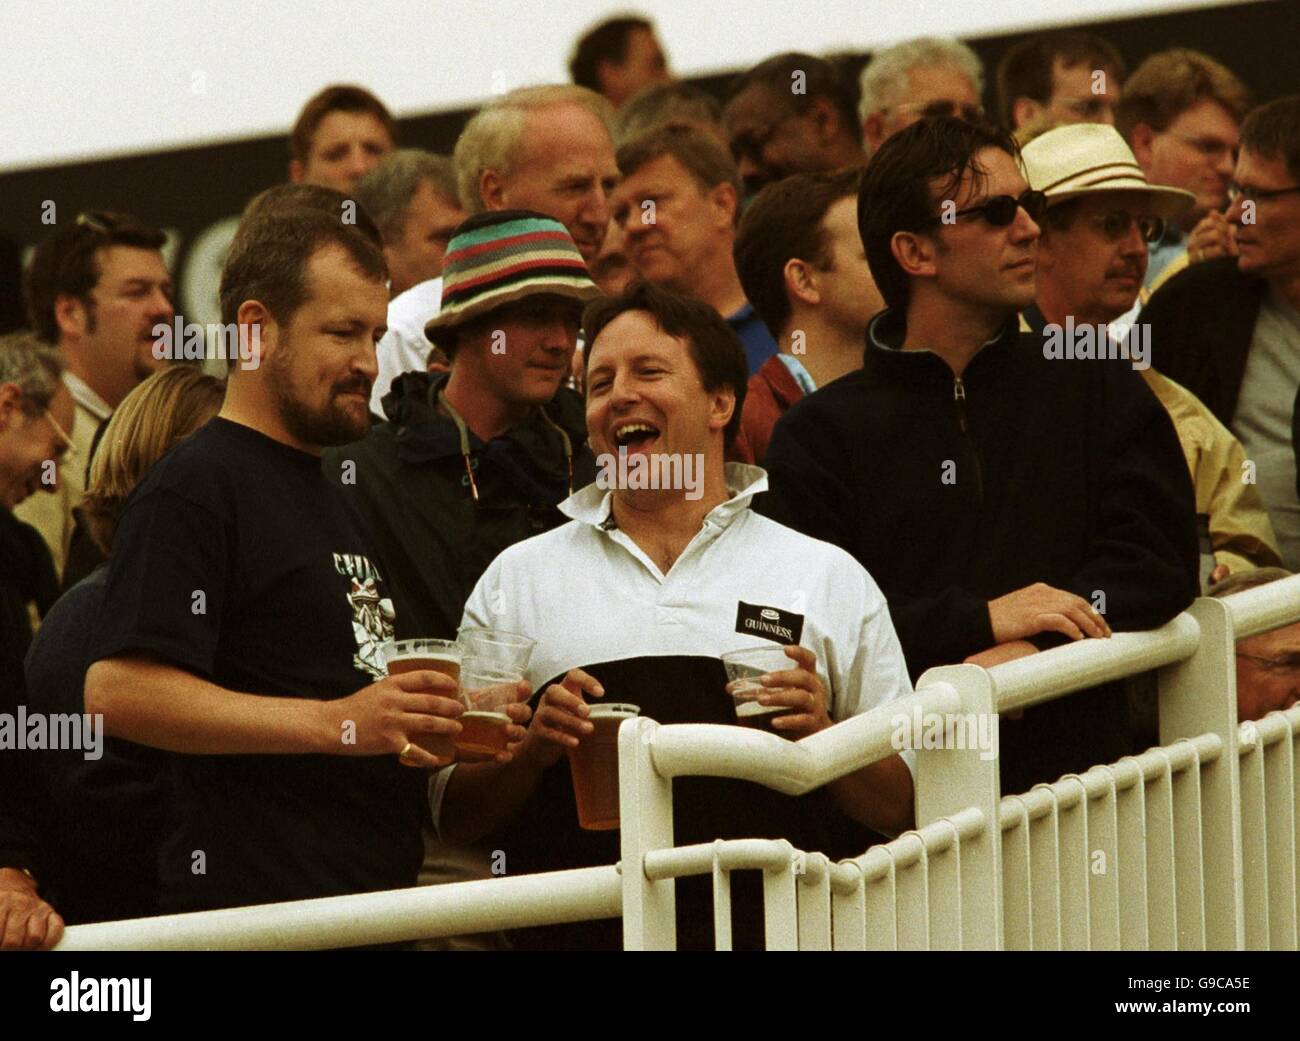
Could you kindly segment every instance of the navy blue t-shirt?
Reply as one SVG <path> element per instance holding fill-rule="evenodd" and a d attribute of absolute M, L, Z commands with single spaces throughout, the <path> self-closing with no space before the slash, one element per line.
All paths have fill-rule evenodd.
<path fill-rule="evenodd" d="M 393 611 L 380 570 L 358 520 L 340 491 L 322 475 L 318 457 L 288 447 L 246 426 L 216 418 L 166 456 L 143 480 L 121 514 L 114 541 L 102 624 L 90 660 L 134 652 L 147 653 L 231 690 L 266 696 L 329 700 L 344 697 L 384 676 L 380 647 L 393 632 Z M 401 766 L 395 756 L 299 755 L 176 755 L 173 796 L 179 824 L 161 853 L 160 872 L 163 911 L 204 909 L 413 886 L 422 856 L 420 826 L 428 812 L 425 773 Z"/>

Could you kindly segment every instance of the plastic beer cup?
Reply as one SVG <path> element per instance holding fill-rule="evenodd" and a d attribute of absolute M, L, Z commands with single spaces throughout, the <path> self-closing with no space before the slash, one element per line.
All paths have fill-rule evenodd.
<path fill-rule="evenodd" d="M 567 749 L 580 826 L 587 830 L 609 830 L 619 828 L 618 730 L 623 721 L 640 714 L 639 706 L 630 704 L 590 704 L 588 720 L 595 727 L 593 732 L 580 738 L 579 747 Z"/>

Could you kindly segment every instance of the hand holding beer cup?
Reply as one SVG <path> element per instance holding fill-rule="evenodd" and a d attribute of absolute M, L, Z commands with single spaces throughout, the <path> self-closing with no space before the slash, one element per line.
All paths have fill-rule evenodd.
<path fill-rule="evenodd" d="M 534 714 L 525 739 L 517 751 L 519 758 L 538 768 L 546 768 L 559 761 L 566 750 L 578 747 L 581 739 L 594 732 L 594 726 L 587 720 L 590 710 L 583 698 L 583 692 L 599 699 L 604 696 L 604 688 L 595 678 L 579 669 L 569 670 L 562 682 L 547 687 Z"/>
<path fill-rule="evenodd" d="M 466 657 L 461 664 L 461 700 L 466 710 L 461 719 L 462 730 L 455 740 L 456 755 L 464 761 L 492 761 L 503 763 L 511 761 L 515 747 L 526 737 L 527 732 L 521 724 L 526 723 L 532 714 L 526 703 L 531 694 L 531 688 L 523 675 L 521 668 L 493 660 Z"/>
<path fill-rule="evenodd" d="M 753 648 L 722 655 L 729 679 L 726 689 L 736 701 L 737 721 L 743 725 L 758 726 L 795 741 L 833 725 L 828 714 L 825 688 L 816 672 L 816 655 L 810 650 L 799 645 L 775 646 L 768 648 Z M 794 661 L 795 668 L 781 668 L 783 656 Z"/>
<path fill-rule="evenodd" d="M 439 690 L 445 694 L 430 695 L 424 711 L 436 719 L 410 719 L 395 751 L 403 765 L 435 768 L 449 764 L 455 757 L 454 739 L 463 729 L 457 720 L 465 710 L 458 697 L 462 651 L 457 642 L 438 639 L 414 639 L 386 643 L 382 652 L 390 678 L 411 678 L 401 689 L 406 691 Z"/>
<path fill-rule="evenodd" d="M 438 756 L 425 749 L 445 742 L 448 750 L 461 727 L 457 719 L 465 710 L 456 697 L 457 683 L 444 673 L 431 670 L 418 670 L 389 676 L 333 703 L 338 715 L 342 755 L 398 755 L 409 744 L 402 762 L 413 767 L 435 768 L 451 762 L 451 752 Z"/>

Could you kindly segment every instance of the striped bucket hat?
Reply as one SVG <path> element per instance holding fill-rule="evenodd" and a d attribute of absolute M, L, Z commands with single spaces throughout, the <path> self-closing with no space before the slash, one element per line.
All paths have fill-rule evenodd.
<path fill-rule="evenodd" d="M 463 222 L 454 232 L 445 255 L 440 312 L 425 325 L 426 336 L 437 344 L 439 335 L 508 304 L 536 295 L 567 297 L 584 304 L 600 293 L 566 227 L 554 219 L 532 211 L 511 210 L 480 213 Z"/>

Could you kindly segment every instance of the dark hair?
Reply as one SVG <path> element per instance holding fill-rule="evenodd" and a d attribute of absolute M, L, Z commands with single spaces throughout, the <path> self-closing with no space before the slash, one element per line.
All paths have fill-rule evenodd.
<path fill-rule="evenodd" d="M 389 275 L 377 232 L 366 217 L 367 228 L 341 220 L 338 213 L 305 206 L 293 207 L 265 206 L 242 219 L 221 274 L 220 291 L 222 322 L 233 325 L 240 305 L 248 300 L 259 300 L 280 324 L 286 324 L 308 297 L 307 264 L 319 249 L 333 244 L 344 248 L 361 273 L 375 280 L 386 280 Z"/>
<path fill-rule="evenodd" d="M 592 348 L 601 331 L 617 317 L 631 311 L 646 312 L 653 317 L 658 328 L 668 335 L 685 340 L 689 355 L 699 371 L 705 390 L 712 393 L 726 386 L 735 394 L 735 409 L 724 431 L 725 443 L 730 446 L 738 430 L 749 376 L 746 355 L 738 336 L 716 310 L 695 298 L 638 280 L 617 296 L 598 298 L 587 306 L 582 319 L 583 336 L 586 347 L 584 354 L 584 383 Z"/>
<path fill-rule="evenodd" d="M 660 127 L 621 145 L 616 152 L 616 160 L 621 176 L 628 177 L 646 165 L 669 154 L 686 169 L 705 193 L 720 184 L 729 182 L 735 190 L 737 200 L 736 215 L 738 219 L 743 191 L 737 167 L 727 149 L 712 135 L 694 127 L 670 125 Z"/>
<path fill-rule="evenodd" d="M 91 293 L 101 276 L 98 250 L 112 246 L 124 246 L 159 251 L 165 242 L 165 235 L 158 229 L 139 222 L 133 217 L 100 210 L 82 212 L 72 223 L 65 223 L 37 245 L 27 269 L 24 286 L 29 321 L 40 339 L 55 344 L 60 336 L 55 313 L 55 303 L 58 296 L 68 295 L 80 299 L 88 310 L 93 309 Z"/>
<path fill-rule="evenodd" d="M 857 101 L 854 90 L 846 84 L 836 65 L 829 61 L 802 52 L 787 52 L 771 57 L 736 77 L 728 93 L 729 101 L 751 86 L 760 85 L 791 112 L 803 115 L 815 99 L 829 99 L 840 118 L 843 128 L 860 145 L 862 141 L 862 128 L 857 115 Z M 793 89 L 796 74 L 802 74 L 802 92 L 796 93 Z"/>
<path fill-rule="evenodd" d="M 1016 99 L 1025 97 L 1044 104 L 1051 99 L 1055 63 L 1058 58 L 1067 69 L 1082 65 L 1107 70 L 1121 83 L 1127 69 L 1123 59 L 1114 46 L 1099 36 L 1085 32 L 1063 31 L 1033 35 L 1014 44 L 1001 59 L 996 70 L 996 93 L 999 118 L 1007 129 L 1013 129 L 1012 110 Z"/>
<path fill-rule="evenodd" d="M 1250 112 L 1241 126 L 1240 135 L 1240 147 L 1266 159 L 1283 158 L 1288 172 L 1292 179 L 1300 180 L 1300 95 L 1289 95 L 1264 104 Z"/>
<path fill-rule="evenodd" d="M 260 192 L 249 201 L 241 216 L 241 226 L 256 217 L 274 213 L 292 213 L 303 209 L 312 210 L 351 224 L 382 248 L 381 232 L 366 208 L 353 197 L 329 187 L 299 182 L 279 184 Z"/>
<path fill-rule="evenodd" d="M 291 131 L 289 145 L 291 158 L 305 163 L 309 157 L 316 131 L 325 117 L 335 111 L 369 113 L 382 124 L 393 143 L 398 143 L 397 124 L 387 108 L 374 94 L 362 87 L 353 85 L 333 85 L 325 88 L 309 99 L 299 114 Z"/>
<path fill-rule="evenodd" d="M 716 126 L 724 136 L 722 106 L 714 96 L 691 84 L 680 82 L 652 84 L 642 89 L 620 108 L 615 119 L 615 138 L 616 146 L 663 126 L 698 126 L 705 124 Z"/>
<path fill-rule="evenodd" d="M 1202 53 L 1187 48 L 1177 48 L 1154 54 L 1145 59 L 1126 81 L 1116 109 L 1116 127 L 1126 139 L 1131 141 L 1132 130 L 1139 124 L 1144 124 L 1157 131 L 1164 131 L 1176 117 L 1203 99 L 1208 98 L 1224 106 L 1239 123 L 1250 109 L 1250 95 L 1246 86 L 1226 66 Z"/>
<path fill-rule="evenodd" d="M 626 15 L 608 19 L 600 23 L 579 38 L 569 64 L 570 73 L 574 83 L 600 93 L 601 89 L 598 72 L 599 65 L 602 61 L 620 65 L 626 60 L 630 36 L 637 29 L 653 31 L 653 25 L 648 19 L 637 15 Z"/>
<path fill-rule="evenodd" d="M 974 159 L 978 152 L 992 147 L 1018 158 L 1020 149 L 1010 134 L 998 127 L 972 124 L 954 117 L 925 118 L 887 138 L 867 165 L 858 197 L 858 225 L 874 280 L 889 308 L 905 309 L 909 298 L 909 279 L 892 255 L 891 240 L 896 231 L 918 231 L 936 212 L 933 182 L 939 180 L 938 191 L 940 198 L 956 190 L 967 171 L 980 180 L 985 174 Z"/>
<path fill-rule="evenodd" d="M 826 271 L 831 263 L 829 238 L 822 223 L 831 206 L 845 197 L 857 197 L 862 170 L 852 169 L 837 172 L 793 175 L 764 187 L 750 204 L 741 220 L 734 246 L 736 269 L 746 297 L 774 337 L 779 337 L 792 312 L 783 269 L 791 259 L 800 259 Z"/>

